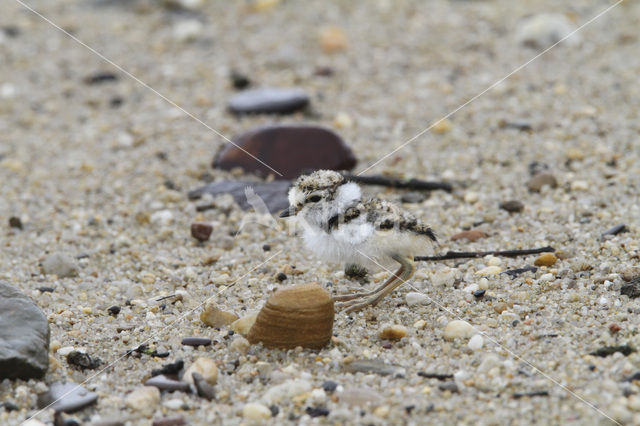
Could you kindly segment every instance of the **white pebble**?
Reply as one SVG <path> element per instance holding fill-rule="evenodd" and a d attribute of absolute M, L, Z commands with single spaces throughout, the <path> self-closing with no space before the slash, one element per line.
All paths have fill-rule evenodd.
<path fill-rule="evenodd" d="M 502 261 L 500 258 L 494 256 L 490 256 L 487 262 L 489 266 L 497 266 L 501 265 Z"/>
<path fill-rule="evenodd" d="M 470 191 L 472 192 L 467 192 L 464 197 L 464 200 L 466 203 L 473 204 L 477 202 L 479 198 L 479 195 L 475 192 Z"/>
<path fill-rule="evenodd" d="M 543 13 L 528 18 L 521 23 L 516 32 L 516 39 L 518 43 L 540 49 L 548 47 L 566 37 L 574 30 L 574 26 L 565 15 L 559 14 L 547 14 Z M 576 45 L 580 40 L 578 34 L 573 34 L 562 42 L 566 45 Z"/>
<path fill-rule="evenodd" d="M 133 410 L 140 412 L 143 415 L 148 417 L 152 415 L 161 398 L 159 389 L 151 386 L 143 386 L 136 389 L 126 397 L 125 402 L 126 406 Z"/>
<path fill-rule="evenodd" d="M 552 280 L 556 277 L 553 274 L 549 273 L 545 274 L 544 274 L 538 278 L 538 281 L 541 282 L 547 282 Z"/>
<path fill-rule="evenodd" d="M 270 405 L 273 404 L 277 404 L 284 400 L 289 400 L 298 395 L 308 392 L 313 388 L 310 382 L 305 380 L 288 380 L 283 383 L 272 387 L 265 393 L 261 399 L 265 403 Z"/>
<path fill-rule="evenodd" d="M 608 299 L 605 297 L 603 296 L 599 298 L 598 303 L 603 306 L 608 304 Z"/>
<path fill-rule="evenodd" d="M 166 401 L 164 401 L 162 405 L 167 408 L 171 410 L 177 410 L 181 409 L 184 404 L 182 400 L 177 398 L 173 398 L 175 399 L 170 399 Z"/>
<path fill-rule="evenodd" d="M 272 413 L 268 407 L 262 404 L 258 403 L 249 403 L 244 406 L 242 411 L 243 417 L 253 420 L 263 420 L 268 419 L 272 417 Z"/>
<path fill-rule="evenodd" d="M 426 304 L 429 302 L 429 298 L 427 295 L 417 292 L 409 292 L 406 296 L 406 302 L 408 306 L 412 306 L 422 304 Z"/>
<path fill-rule="evenodd" d="M 479 270 L 474 274 L 479 275 L 494 275 L 498 274 L 502 272 L 502 268 L 494 265 L 495 266 L 488 266 L 482 269 Z"/>
<path fill-rule="evenodd" d="M 483 338 L 480 334 L 476 334 L 469 340 L 468 345 L 468 346 L 471 350 L 476 351 L 482 348 L 484 343 L 484 339 Z"/>
<path fill-rule="evenodd" d="M 199 20 L 195 19 L 189 19 L 180 21 L 173 27 L 173 35 L 176 40 L 185 42 L 195 40 L 202 32 L 203 28 L 203 24 Z"/>
<path fill-rule="evenodd" d="M 172 223 L 174 219 L 173 213 L 169 210 L 162 210 L 155 212 L 151 215 L 150 220 L 151 224 L 162 226 L 166 226 Z"/>
<path fill-rule="evenodd" d="M 474 333 L 474 329 L 468 322 L 460 320 L 455 320 L 448 323 L 445 328 L 443 335 L 445 340 L 453 340 L 457 338 L 465 338 L 469 337 Z"/>

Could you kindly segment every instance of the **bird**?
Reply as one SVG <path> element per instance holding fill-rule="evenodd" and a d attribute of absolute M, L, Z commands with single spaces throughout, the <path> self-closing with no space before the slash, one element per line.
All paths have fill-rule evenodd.
<path fill-rule="evenodd" d="M 363 198 L 362 191 L 358 184 L 345 178 L 341 173 L 330 170 L 318 170 L 310 174 L 300 176 L 293 184 L 288 192 L 289 207 L 280 213 L 280 218 L 295 217 L 302 229 L 301 233 L 304 247 L 325 262 L 353 264 L 369 269 L 376 266 L 386 268 L 399 263 L 397 271 L 380 286 L 371 291 L 333 296 L 336 306 L 348 313 L 358 311 L 370 306 L 375 306 L 384 298 L 409 279 L 415 272 L 414 255 L 438 239 L 431 227 L 421 222 L 412 214 L 392 203 L 378 198 Z"/>

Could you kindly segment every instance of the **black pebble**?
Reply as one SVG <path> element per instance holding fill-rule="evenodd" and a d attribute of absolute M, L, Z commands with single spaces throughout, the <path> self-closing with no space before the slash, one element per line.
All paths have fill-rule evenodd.
<path fill-rule="evenodd" d="M 232 83 L 234 88 L 239 90 L 244 89 L 251 85 L 251 81 L 247 76 L 240 72 L 236 70 L 232 70 L 230 76 Z"/>
<path fill-rule="evenodd" d="M 102 360 L 96 357 L 92 357 L 88 354 L 82 352 L 76 351 L 72 351 L 67 355 L 66 359 L 68 364 L 75 366 L 82 370 L 88 369 L 92 370 L 98 367 L 102 364 Z"/>
<path fill-rule="evenodd" d="M 19 409 L 19 407 L 13 403 L 9 401 L 4 401 L 6 402 L 0 402 L 0 408 L 5 408 L 3 409 L 9 412 L 12 411 L 15 411 Z"/>
<path fill-rule="evenodd" d="M 330 412 L 327 408 L 321 407 L 307 407 L 305 411 L 309 416 L 313 418 L 321 416 L 328 416 Z"/>
<path fill-rule="evenodd" d="M 102 72 L 97 72 L 88 76 L 84 80 L 84 82 L 89 85 L 105 83 L 106 82 L 111 82 L 115 81 L 119 78 L 115 73 L 107 71 L 100 71 Z"/>
<path fill-rule="evenodd" d="M 480 290 L 477 290 L 473 293 L 474 297 L 478 298 L 482 298 L 485 295 L 486 291 L 487 290 L 482 289 L 478 289 Z"/>
<path fill-rule="evenodd" d="M 9 26 L 4 26 L 2 29 L 7 37 L 11 38 L 15 38 L 16 37 L 20 34 L 20 29 L 15 26 L 11 26 L 7 25 Z"/>
<path fill-rule="evenodd" d="M 22 229 L 23 229 L 23 225 L 20 218 L 14 216 L 9 218 L 9 226 L 13 228 Z"/>
<path fill-rule="evenodd" d="M 628 229 L 625 224 L 619 224 L 609 229 L 602 233 L 603 238 L 608 235 L 616 235 L 620 233 L 628 232 Z"/>
<path fill-rule="evenodd" d="M 268 244 L 264 244 L 262 247 L 263 251 L 269 251 L 271 250 L 271 246 Z"/>
<path fill-rule="evenodd" d="M 277 274 L 276 279 L 280 282 L 282 282 L 287 279 L 287 275 L 281 272 Z"/>
<path fill-rule="evenodd" d="M 182 339 L 182 345 L 189 346 L 206 346 L 211 345 L 211 339 L 202 337 L 187 337 Z"/>
<path fill-rule="evenodd" d="M 115 305 L 108 308 L 108 312 L 114 317 L 118 315 L 121 310 L 121 309 L 119 306 Z"/>
<path fill-rule="evenodd" d="M 43 293 L 52 292 L 54 292 L 54 288 L 52 287 L 42 286 L 44 287 L 39 287 L 38 290 Z"/>
<path fill-rule="evenodd" d="M 410 415 L 415 408 L 415 405 L 409 405 L 404 407 L 406 412 L 406 413 Z"/>
<path fill-rule="evenodd" d="M 271 412 L 273 418 L 279 414 L 280 410 L 278 406 L 276 405 L 271 405 L 269 408 Z"/>
<path fill-rule="evenodd" d="M 335 382 L 330 380 L 328 380 L 322 383 L 322 387 L 325 392 L 331 393 L 335 391 L 337 389 L 338 383 Z"/>
<path fill-rule="evenodd" d="M 177 375 L 184 367 L 184 362 L 181 360 L 177 360 L 177 361 L 163 365 L 162 368 L 152 370 L 151 375 L 153 377 L 160 375 Z"/>

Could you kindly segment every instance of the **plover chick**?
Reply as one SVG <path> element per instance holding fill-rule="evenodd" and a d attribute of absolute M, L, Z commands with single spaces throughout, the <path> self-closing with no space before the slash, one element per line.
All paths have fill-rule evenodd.
<path fill-rule="evenodd" d="M 399 269 L 384 283 L 373 291 L 335 296 L 338 308 L 346 308 L 346 312 L 353 312 L 378 303 L 395 289 L 409 279 L 415 271 L 414 256 L 425 249 L 430 242 L 436 241 L 435 234 L 429 226 L 421 223 L 410 213 L 389 202 L 375 198 L 364 200 L 359 185 L 348 181 L 337 171 L 321 170 L 297 179 L 288 193 L 290 207 L 281 213 L 280 217 L 296 216 L 302 226 L 302 236 L 305 247 L 324 261 L 359 265 L 368 268 L 377 266 L 388 267 L 396 263 L 400 264 Z"/>

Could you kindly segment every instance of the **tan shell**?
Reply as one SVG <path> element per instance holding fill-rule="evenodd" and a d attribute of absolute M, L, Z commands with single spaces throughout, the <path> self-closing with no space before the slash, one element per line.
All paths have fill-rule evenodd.
<path fill-rule="evenodd" d="M 247 337 L 251 343 L 261 342 L 267 347 L 289 349 L 299 346 L 314 349 L 322 348 L 330 342 L 334 318 L 334 304 L 329 294 L 320 286 L 313 284 L 305 284 L 285 288 L 278 291 L 270 297 L 265 305 L 259 313 Z"/>

